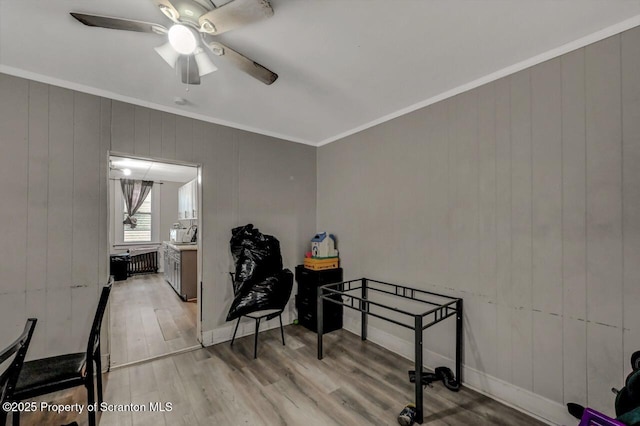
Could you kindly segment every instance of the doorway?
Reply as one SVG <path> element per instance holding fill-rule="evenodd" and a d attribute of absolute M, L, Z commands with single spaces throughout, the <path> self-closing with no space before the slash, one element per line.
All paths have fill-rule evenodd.
<path fill-rule="evenodd" d="M 108 159 L 109 163 L 109 257 L 110 273 L 114 278 L 109 307 L 109 367 L 118 367 L 142 362 L 167 355 L 200 347 L 200 307 L 201 257 L 200 219 L 202 215 L 200 166 L 196 164 L 137 157 L 111 152 Z"/>

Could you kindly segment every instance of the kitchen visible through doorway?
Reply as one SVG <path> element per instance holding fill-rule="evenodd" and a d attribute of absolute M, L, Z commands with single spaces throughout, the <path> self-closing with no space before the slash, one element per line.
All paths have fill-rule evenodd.
<path fill-rule="evenodd" d="M 197 165 L 134 157 L 112 153 L 109 157 L 109 229 L 110 273 L 115 279 L 111 297 L 109 321 L 110 365 L 114 367 L 140 362 L 199 346 L 198 325 L 200 320 L 199 275 L 200 242 L 199 223 L 201 216 L 201 186 L 200 171 Z"/>

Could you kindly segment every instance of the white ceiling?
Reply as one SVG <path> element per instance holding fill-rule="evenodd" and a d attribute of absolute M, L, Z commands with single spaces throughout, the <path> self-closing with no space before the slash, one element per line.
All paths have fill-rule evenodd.
<path fill-rule="evenodd" d="M 212 58 L 220 70 L 203 78 L 201 86 L 190 86 L 188 92 L 176 74 L 152 49 L 166 41 L 157 35 L 85 27 L 68 15 L 69 10 L 156 22 L 168 26 L 168 21 L 149 0 L 76 0 L 54 1 L 28 0 L 0 0 L 0 71 L 283 138 L 316 146 L 427 104 L 435 100 L 631 26 L 640 24 L 640 0 L 272 0 L 274 17 L 218 36 L 221 41 L 279 74 L 279 79 L 269 87 L 226 65 L 220 58 Z M 181 107 L 172 102 L 177 95 L 190 101 Z"/>
<path fill-rule="evenodd" d="M 124 178 L 156 181 L 157 182 L 165 181 L 185 183 L 197 178 L 197 167 L 178 165 L 130 158 L 111 156 L 110 159 L 111 164 L 110 177 L 117 179 Z M 128 168 L 132 173 L 127 177 L 122 171 Z"/>

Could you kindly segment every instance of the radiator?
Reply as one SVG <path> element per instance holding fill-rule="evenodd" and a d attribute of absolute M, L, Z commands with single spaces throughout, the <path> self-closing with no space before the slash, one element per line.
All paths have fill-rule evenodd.
<path fill-rule="evenodd" d="M 127 271 L 129 276 L 137 274 L 152 273 L 157 273 L 158 269 L 158 254 L 157 250 L 139 254 L 135 254 L 131 253 Z"/>

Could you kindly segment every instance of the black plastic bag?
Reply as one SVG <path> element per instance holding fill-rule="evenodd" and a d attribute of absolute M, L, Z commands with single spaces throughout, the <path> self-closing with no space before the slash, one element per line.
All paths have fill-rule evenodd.
<path fill-rule="evenodd" d="M 289 299 L 293 284 L 293 274 L 287 269 L 282 270 L 282 260 L 279 241 L 275 237 L 263 234 L 251 224 L 233 229 L 230 243 L 231 251 L 235 264 L 235 276 L 233 285 L 235 297 L 227 317 L 227 322 L 246 314 L 260 310 L 273 309 L 283 309 Z"/>
<path fill-rule="evenodd" d="M 289 269 L 284 269 L 273 276 L 268 277 L 261 281 L 252 283 L 248 291 L 237 294 L 233 301 L 227 317 L 227 321 L 231 321 L 238 318 L 243 315 L 262 310 L 274 309 L 281 310 L 285 307 L 291 294 L 293 283 L 293 274 Z M 272 316 L 277 316 L 277 313 Z"/>
<path fill-rule="evenodd" d="M 246 281 L 252 282 L 261 280 L 274 275 L 283 269 L 282 260 L 279 241 L 275 237 L 260 233 L 258 229 L 254 228 L 252 224 L 232 229 L 232 237 L 230 243 L 231 251 L 236 267 L 235 273 L 234 292 L 238 292 L 237 286 L 241 286 Z"/>

